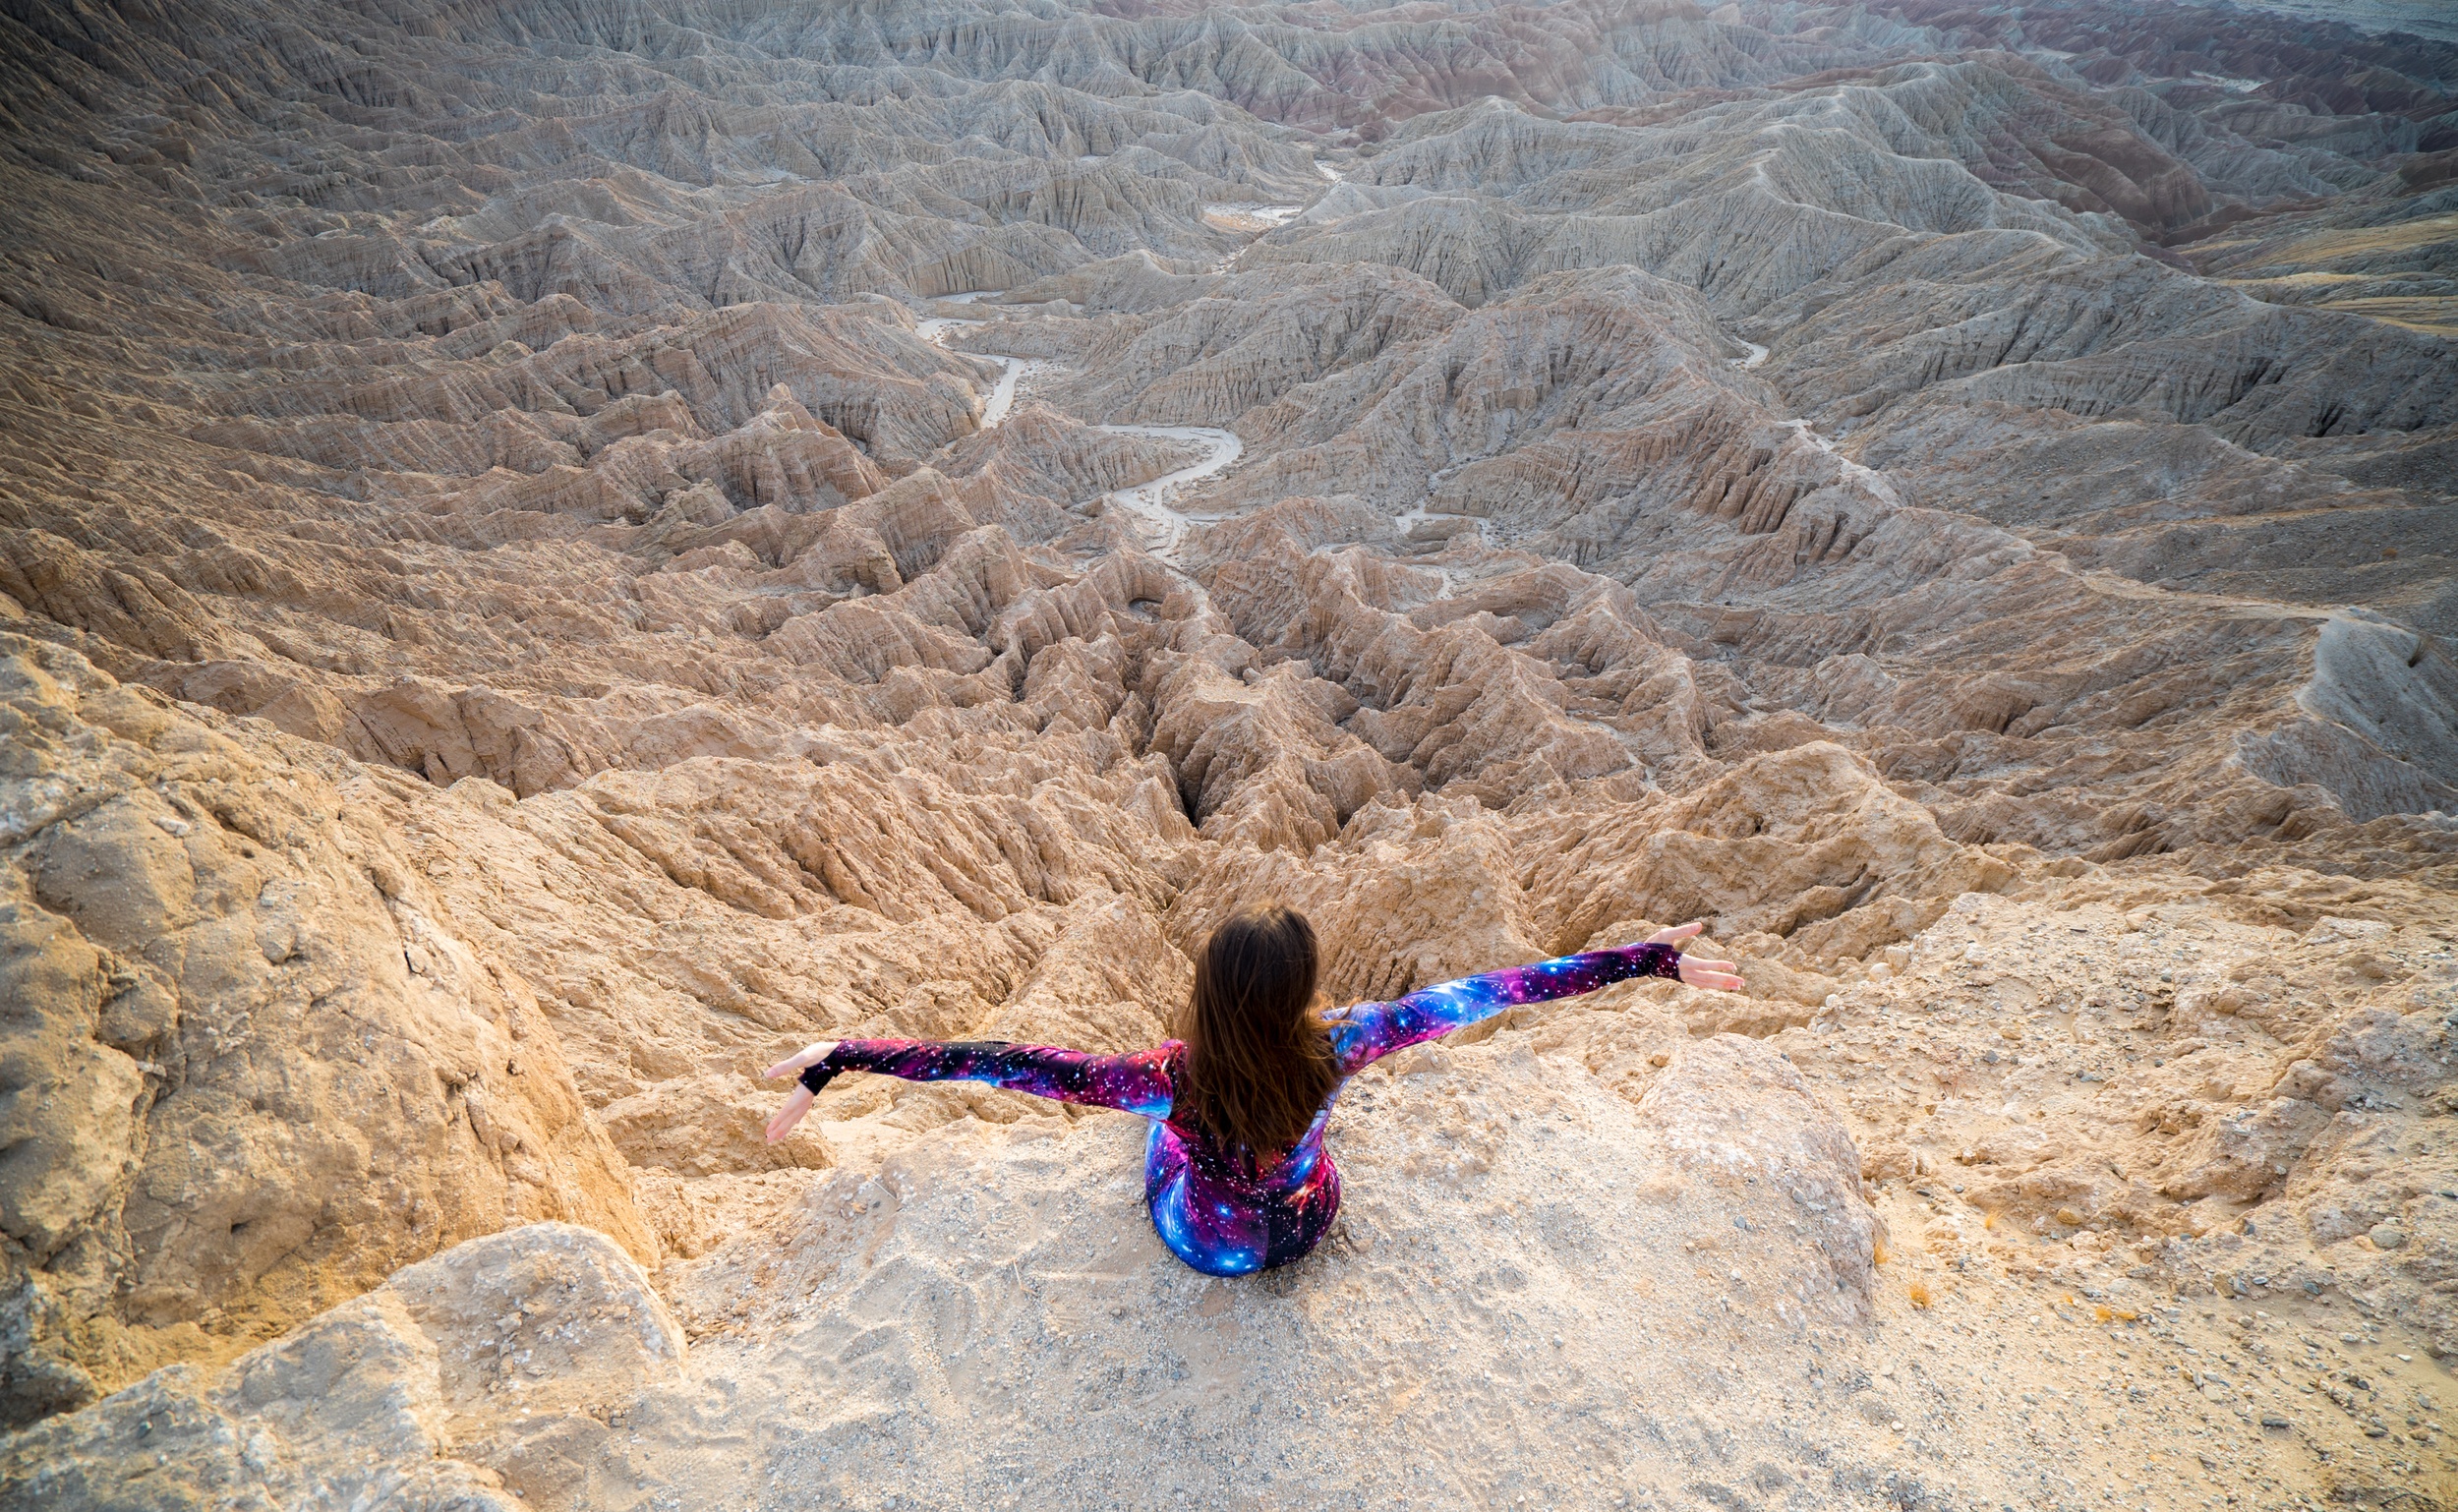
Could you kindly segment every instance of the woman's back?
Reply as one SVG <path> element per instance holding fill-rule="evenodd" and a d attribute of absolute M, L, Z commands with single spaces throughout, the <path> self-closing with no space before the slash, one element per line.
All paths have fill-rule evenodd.
<path fill-rule="evenodd" d="M 1176 1112 L 1153 1123 L 1146 1144 L 1146 1203 L 1162 1242 L 1187 1264 L 1210 1274 L 1237 1275 L 1283 1263 L 1311 1251 L 1337 1213 L 1340 1190 L 1337 1170 L 1323 1153 L 1323 1136 L 1340 1082 L 1335 1080 L 1299 1135 L 1282 1148 L 1261 1153 L 1214 1134 L 1203 1125 Z M 1187 1047 L 1175 1040 L 1164 1046 L 1163 1076 L 1184 1076 Z"/>
<path fill-rule="evenodd" d="M 1194 982 L 1183 1019 L 1173 1103 L 1181 1127 L 1202 1131 L 1226 1152 L 1288 1151 L 1318 1124 L 1341 1076 L 1323 1018 L 1316 1012 L 1319 954 L 1315 933 L 1302 915 L 1277 906 L 1236 915 L 1211 931 L 1196 958 Z"/>
<path fill-rule="evenodd" d="M 1426 987 L 1399 999 L 1318 1016 L 1314 1010 L 1315 957 L 1312 930 L 1287 910 L 1272 910 L 1216 929 L 1198 964 L 1198 986 L 1186 1024 L 1189 1038 L 1119 1056 L 987 1041 L 851 1040 L 816 1045 L 769 1074 L 799 1073 L 803 1085 L 770 1127 L 770 1138 L 782 1137 L 835 1074 L 849 1069 L 915 1079 L 972 1079 L 1064 1101 L 1122 1109 L 1153 1121 L 1146 1142 L 1146 1203 L 1155 1231 L 1180 1260 L 1211 1275 L 1239 1275 L 1292 1261 L 1313 1250 L 1337 1214 L 1341 1179 L 1322 1142 L 1333 1103 L 1346 1079 L 1382 1055 L 1452 1031 L 1515 1005 L 1576 995 L 1640 975 L 1673 976 L 1702 986 L 1738 987 L 1728 962 L 1700 962 L 1687 974 L 1676 942 L 1698 930 L 1688 925 L 1649 942 L 1567 957 Z"/>

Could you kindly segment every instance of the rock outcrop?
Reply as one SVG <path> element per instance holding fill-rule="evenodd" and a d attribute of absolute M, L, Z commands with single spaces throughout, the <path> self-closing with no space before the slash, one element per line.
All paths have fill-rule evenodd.
<path fill-rule="evenodd" d="M 111 683 L 69 652 L 5 637 L 10 863 L 5 873 L 6 1058 L 12 1082 L 8 1161 L 0 1185 L 12 1346 L 5 1384 L 18 1417 L 87 1398 L 104 1381 L 281 1327 L 369 1288 L 402 1263 L 507 1223 L 550 1218 L 589 1223 L 655 1264 L 658 1238 L 635 1204 L 628 1165 L 582 1106 L 562 1045 L 527 981 L 440 922 L 434 894 L 377 819 L 364 787 L 397 778 L 349 770 L 332 752 L 296 742 L 235 739 L 164 698 Z"/>
<path fill-rule="evenodd" d="M 680 1383 L 685 1363 L 684 1335 L 637 1263 L 596 1229 L 542 1222 L 474 1240 L 397 1273 L 380 1286 L 215 1371 L 175 1366 L 96 1407 L 15 1437 L 0 1456 L 0 1485 L 17 1497 L 67 1507 L 382 1505 L 497 1509 L 568 1502 L 587 1478 L 581 1464 L 609 1453 L 611 1424 L 645 1391 Z"/>

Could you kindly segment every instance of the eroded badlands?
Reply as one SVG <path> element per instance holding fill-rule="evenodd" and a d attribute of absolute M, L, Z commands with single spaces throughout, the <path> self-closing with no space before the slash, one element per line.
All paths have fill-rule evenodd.
<path fill-rule="evenodd" d="M 0 1502 L 32 1506 L 1529 1506 L 2002 1508 L 2448 1506 L 2458 1309 L 2458 46 L 2278 12 L 2164 4 L 1434 7 L 655 4 L 19 8 L 0 24 Z M 1269 898 L 1309 912 L 1342 1002 L 1705 919 L 1746 994 L 1644 982 L 1506 1016 L 1360 1076 L 1330 1134 L 1349 1192 L 1334 1238 L 1299 1266 L 1229 1284 L 1179 1267 L 1141 1213 L 1137 1123 L 972 1086 L 842 1077 L 794 1138 L 765 1145 L 763 1064 L 812 1037 L 874 1033 L 1140 1048 L 1166 1035 L 1210 922 Z"/>

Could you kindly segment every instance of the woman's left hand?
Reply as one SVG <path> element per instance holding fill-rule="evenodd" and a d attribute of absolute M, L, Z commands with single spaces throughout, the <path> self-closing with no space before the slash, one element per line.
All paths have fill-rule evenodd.
<path fill-rule="evenodd" d="M 1736 991 L 1744 986 L 1743 978 L 1736 974 L 1735 961 L 1696 958 L 1684 955 L 1678 959 L 1679 979 L 1685 984 L 1703 989 Z M 1644 943 L 1677 946 L 1703 932 L 1704 922 L 1692 922 L 1659 930 Z"/>
<path fill-rule="evenodd" d="M 767 1142 L 774 1143 L 785 1139 L 813 1106 L 814 1096 L 806 1087 L 797 1084 L 777 1114 L 768 1122 L 765 1132 Z M 837 1047 L 838 1041 L 820 1041 L 770 1067 L 763 1074 L 771 1079 L 789 1076 L 798 1077 L 804 1070 L 823 1061 Z"/>

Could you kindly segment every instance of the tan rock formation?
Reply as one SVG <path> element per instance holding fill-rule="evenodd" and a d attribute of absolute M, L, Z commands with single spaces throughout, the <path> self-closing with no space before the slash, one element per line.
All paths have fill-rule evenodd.
<path fill-rule="evenodd" d="M 385 1284 L 212 1373 L 187 1365 L 162 1371 L 94 1410 L 55 1420 L 8 1444 L 0 1481 L 11 1492 L 74 1506 L 314 1505 L 373 1498 L 400 1506 L 503 1508 L 565 1502 L 590 1480 L 584 1464 L 610 1447 L 608 1413 L 620 1414 L 643 1391 L 680 1379 L 685 1337 L 636 1262 L 601 1232 L 543 1222 L 475 1240 L 396 1273 Z"/>
<path fill-rule="evenodd" d="M 11 860 L 7 880 L 12 1150 L 0 1198 L 14 1336 L 8 1382 L 15 1412 L 39 1411 L 227 1340 L 264 1336 L 369 1287 L 399 1265 L 508 1222 L 558 1217 L 590 1223 L 656 1261 L 658 1241 L 635 1207 L 625 1162 L 580 1104 L 561 1044 L 523 979 L 439 921 L 436 900 L 331 752 L 262 737 L 242 743 L 164 700 L 115 685 L 72 654 L 7 636 Z"/>
<path fill-rule="evenodd" d="M 2117 0 L 1465 7 L 544 4 L 201 4 L 14 8 L 0 60 L 0 1501 L 49 1505 L 968 1505 L 2151 1506 L 2446 1503 L 2458 1145 L 2450 1142 L 2458 375 L 2446 315 L 2458 54 L 2428 36 Z M 1208 928 L 1275 897 L 1317 922 L 1330 996 L 1352 1001 L 1704 918 L 1744 993 L 1650 981 L 1502 1016 L 1358 1077 L 1330 1133 L 1349 1185 L 1340 1228 L 1306 1263 L 1230 1287 L 1168 1260 L 1138 1207 L 1136 1124 L 974 1086 L 843 1077 L 792 1139 L 764 1143 L 762 1065 L 813 1038 L 870 1033 L 1139 1048 L 1169 1035 Z"/>

